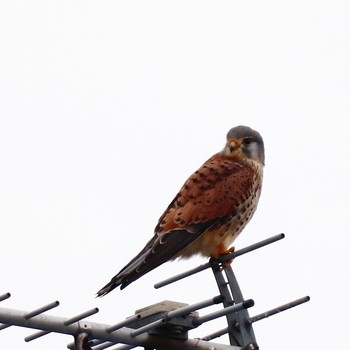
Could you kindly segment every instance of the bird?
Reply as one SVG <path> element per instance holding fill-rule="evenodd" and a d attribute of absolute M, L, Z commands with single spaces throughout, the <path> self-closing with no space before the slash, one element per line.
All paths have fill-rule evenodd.
<path fill-rule="evenodd" d="M 159 219 L 152 237 L 141 251 L 102 288 L 97 293 L 97 297 L 104 296 L 117 287 L 124 288 L 145 274 L 168 261 L 199 255 L 216 259 L 222 255 L 233 251 L 234 247 L 229 247 L 242 231 L 252 217 L 257 207 L 262 188 L 263 170 L 265 163 L 265 154 L 263 138 L 258 132 L 247 126 L 240 125 L 232 128 L 227 132 L 225 145 L 222 150 L 211 157 L 197 170 L 190 176 Z"/>

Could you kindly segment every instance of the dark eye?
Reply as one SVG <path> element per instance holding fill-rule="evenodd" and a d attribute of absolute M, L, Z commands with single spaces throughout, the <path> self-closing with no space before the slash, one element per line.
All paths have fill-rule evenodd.
<path fill-rule="evenodd" d="M 244 145 L 248 145 L 252 143 L 253 141 L 253 139 L 249 137 L 243 139 L 243 143 Z"/>

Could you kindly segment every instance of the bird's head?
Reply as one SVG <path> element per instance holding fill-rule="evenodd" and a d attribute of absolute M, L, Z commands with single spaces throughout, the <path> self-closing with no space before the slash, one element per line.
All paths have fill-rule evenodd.
<path fill-rule="evenodd" d="M 265 161 L 264 144 L 263 140 L 260 134 L 256 131 L 246 126 L 238 126 L 229 130 L 227 134 L 227 142 L 223 151 L 227 157 L 247 158 L 252 159 L 261 163 L 263 165 Z"/>

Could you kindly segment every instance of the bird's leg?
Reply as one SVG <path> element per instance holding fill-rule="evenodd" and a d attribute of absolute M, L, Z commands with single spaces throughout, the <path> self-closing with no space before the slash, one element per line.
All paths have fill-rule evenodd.
<path fill-rule="evenodd" d="M 223 244 L 219 244 L 215 251 L 211 256 L 212 258 L 216 260 L 219 259 L 220 256 L 225 255 L 231 253 L 235 250 L 235 247 L 233 246 L 227 249 Z M 225 267 L 229 267 L 231 264 L 233 260 L 234 259 L 231 259 L 222 264 Z"/>

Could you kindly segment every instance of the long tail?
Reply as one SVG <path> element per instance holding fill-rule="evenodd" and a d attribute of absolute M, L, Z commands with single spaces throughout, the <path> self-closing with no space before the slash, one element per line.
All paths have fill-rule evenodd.
<path fill-rule="evenodd" d="M 152 269 L 144 269 L 140 270 L 147 260 L 147 256 L 150 255 L 153 246 L 155 242 L 157 237 L 155 235 L 146 245 L 140 253 L 136 256 L 122 269 L 113 277 L 109 283 L 108 283 L 96 293 L 98 298 L 107 294 L 119 286 L 121 286 L 121 289 L 125 288 L 126 286 L 142 276 L 143 275 Z M 152 268 L 158 267 L 158 265 Z"/>
<path fill-rule="evenodd" d="M 185 230 L 175 230 L 177 231 L 170 232 L 163 236 L 154 235 L 139 254 L 132 259 L 117 275 L 112 278 L 110 282 L 97 292 L 97 296 L 100 297 L 105 295 L 119 286 L 122 290 L 128 285 L 136 280 L 145 274 L 159 266 L 165 262 L 175 257 L 181 250 L 198 237 L 199 232 L 195 234 L 191 232 L 191 233 Z"/>

